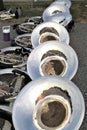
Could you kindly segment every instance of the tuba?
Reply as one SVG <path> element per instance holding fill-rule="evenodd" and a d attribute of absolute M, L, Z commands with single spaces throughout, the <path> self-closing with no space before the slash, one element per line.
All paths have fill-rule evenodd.
<path fill-rule="evenodd" d="M 78 67 L 78 58 L 76 53 L 72 47 L 68 45 L 70 40 L 69 39 L 69 35 L 65 27 L 63 26 L 66 26 L 68 22 L 73 17 L 68 17 L 67 14 L 70 15 L 69 8 L 71 4 L 68 0 L 65 1 L 67 2 L 68 1 L 67 8 L 66 6 L 62 6 L 62 4 L 56 5 L 55 4 L 51 5 L 43 12 L 43 17 L 42 15 L 43 21 L 44 21 L 48 19 L 54 18 L 54 22 L 52 21 L 42 23 L 38 25 L 34 29 L 32 32 L 31 37 L 31 42 L 34 49 L 33 49 L 28 58 L 27 65 L 27 70 L 28 74 L 32 80 L 32 81 L 23 87 L 23 88 L 18 95 L 15 101 L 13 106 L 12 117 L 13 123 L 16 130 L 78 130 L 80 127 L 84 118 L 85 110 L 84 100 L 82 95 L 78 87 L 71 81 L 69 81 L 73 78 L 77 71 Z M 57 15 L 59 17 L 59 21 L 60 23 L 63 19 L 62 25 L 56 23 Z M 60 0 L 56 1 L 54 2 L 59 2 Z"/>
<path fill-rule="evenodd" d="M 31 41 L 32 45 L 34 48 L 40 44 L 46 42 L 47 41 L 56 40 L 62 42 L 66 44 L 69 44 L 70 39 L 69 38 L 69 34 L 65 27 L 55 22 L 48 21 L 50 22 L 46 22 L 42 23 L 35 27 L 33 31 L 32 32 L 31 37 Z"/>
<path fill-rule="evenodd" d="M 21 91 L 18 96 L 14 104 L 13 108 L 13 112 L 12 116 L 13 122 L 14 125 L 16 130 L 62 130 L 78 130 L 81 125 L 82 121 L 83 121 L 85 109 L 84 106 L 84 100 L 82 95 L 80 91 L 76 85 L 73 82 L 61 77 L 55 76 L 48 76 L 44 77 L 41 77 L 36 80 L 32 81 L 25 86 Z"/>
<path fill-rule="evenodd" d="M 65 77 L 69 79 L 72 79 L 75 74 L 76 74 L 78 67 L 78 59 L 77 55 L 73 49 L 73 48 L 68 45 L 54 40 L 55 41 L 49 41 L 45 42 L 42 44 L 41 44 L 35 48 L 34 49 L 30 54 L 28 58 L 27 65 L 27 70 L 29 75 L 33 80 L 41 76 L 54 75 Z"/>
<path fill-rule="evenodd" d="M 66 27 L 70 22 L 72 19 L 72 15 L 71 14 L 67 12 L 64 12 L 60 14 L 56 14 L 47 18 L 46 20 L 45 18 L 45 22 L 50 21 L 55 22 L 62 25 Z"/>
<path fill-rule="evenodd" d="M 60 5 L 57 5 L 53 4 L 55 5 L 48 6 L 44 11 L 42 15 L 43 21 L 44 21 L 51 16 L 52 16 L 56 14 L 60 14 L 64 12 L 68 12 L 69 13 L 70 12 L 68 8 L 64 6 Z"/>

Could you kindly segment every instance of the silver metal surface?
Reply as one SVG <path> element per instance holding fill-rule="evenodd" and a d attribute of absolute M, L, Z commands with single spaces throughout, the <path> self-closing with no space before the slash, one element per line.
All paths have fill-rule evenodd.
<path fill-rule="evenodd" d="M 56 14 L 54 15 L 47 18 L 47 20 L 46 18 L 44 22 L 51 21 L 55 22 L 64 26 L 67 26 L 72 19 L 72 15 L 71 14 L 66 12 L 67 13 L 62 12 L 64 13 Z"/>
<path fill-rule="evenodd" d="M 8 65 L 8 64 L 12 64 L 13 67 L 16 67 L 19 68 L 25 66 L 27 62 L 27 59 L 26 58 L 23 58 L 23 56 L 20 55 L 20 56 L 18 55 L 18 56 L 20 59 L 18 64 L 14 64 L 14 62 L 13 61 L 17 61 L 14 59 L 12 57 L 14 57 L 13 53 L 12 53 L 12 57 L 10 56 L 11 58 L 9 60 L 11 60 L 11 62 L 8 63 L 8 62 L 7 63 L 6 62 L 4 62 L 4 60 L 2 60 L 2 63 L 4 63 L 5 64 L 6 63 Z M 15 53 L 15 51 L 16 49 L 19 49 L 20 51 L 21 47 L 15 46 L 15 47 L 7 47 L 7 48 L 3 48 L 3 49 L 1 49 L 0 55 L 2 55 L 2 59 L 4 58 L 3 55 L 5 52 L 10 52 L 10 51 L 13 51 Z M 10 53 L 9 53 L 10 54 Z M 7 55 L 6 55 L 7 56 Z M 11 59 L 12 59 L 12 60 Z M 18 60 L 18 59 L 17 59 Z"/>
<path fill-rule="evenodd" d="M 21 34 L 23 35 L 18 35 L 15 39 L 15 43 L 19 46 L 24 47 L 28 49 L 32 48 L 31 39 L 31 34 Z"/>
<path fill-rule="evenodd" d="M 53 1 L 51 5 L 59 5 L 66 6 L 68 8 L 72 7 L 71 6 L 71 1 L 69 0 L 55 0 L 54 3 Z"/>
<path fill-rule="evenodd" d="M 15 69 L 16 70 L 20 70 L 18 71 L 17 72 L 17 73 L 22 72 L 26 74 L 27 75 L 29 74 L 25 71 L 20 69 L 14 68 L 8 68 L 4 69 L 0 69 L 0 75 L 5 74 L 12 74 L 14 70 L 16 73 Z"/>
<path fill-rule="evenodd" d="M 76 74 L 78 67 L 78 58 L 75 52 L 72 47 L 68 46 L 70 45 L 63 44 L 57 41 L 49 41 L 47 42 L 46 42 L 40 45 L 33 50 L 28 58 L 27 65 L 27 70 L 29 75 L 33 80 L 41 76 L 40 69 L 41 60 L 43 55 L 50 50 L 55 50 L 59 52 L 59 51 L 63 53 L 63 56 L 64 54 L 66 58 L 67 68 L 64 74 L 64 75 L 61 76 L 65 77 L 69 79 L 72 79 L 75 74 Z"/>
<path fill-rule="evenodd" d="M 22 24 L 18 25 L 19 29 L 25 33 L 31 33 L 34 28 L 35 27 L 34 22 L 28 22 L 24 23 L 20 23 Z"/>
<path fill-rule="evenodd" d="M 4 105 L 1 104 L 0 107 L 0 109 L 10 113 L 12 112 L 12 109 L 14 101 L 16 98 L 16 97 L 21 89 L 22 83 L 21 85 L 21 81 L 20 80 L 18 84 L 18 80 L 17 83 L 13 86 L 12 86 L 14 89 L 12 93 L 8 90 L 9 91 L 5 90 L 5 93 L 3 93 L 2 97 L 0 97 L 1 98 L 6 102 L 10 103 L 9 104 L 8 107 L 4 102 Z M 0 72 L 0 76 L 4 75 L 8 75 L 9 77 L 9 74 L 20 75 L 24 76 L 23 75 L 29 76 L 28 75 L 28 73 L 27 72 L 20 69 L 10 68 L 6 68 L 8 69 L 1 69 Z M 4 81 L 1 83 L 4 83 L 8 85 L 8 88 L 11 88 L 9 87 L 15 78 L 11 81 L 10 82 L 10 83 L 5 80 L 7 79 L 1 79 Z M 6 91 L 7 93 L 8 94 L 9 92 L 9 95 L 7 95 L 6 96 Z M 0 89 L 0 91 L 2 90 L 4 89 Z M 9 80 L 11 80 L 10 78 Z"/>
<path fill-rule="evenodd" d="M 60 5 L 53 5 L 49 6 L 44 10 L 42 16 L 44 22 L 46 18 L 47 20 L 47 18 L 56 14 L 59 14 L 63 12 L 68 12 L 69 13 L 70 12 L 68 8 L 64 6 Z"/>
<path fill-rule="evenodd" d="M 33 23 L 38 24 L 42 22 L 42 17 L 40 16 L 31 16 L 33 17 L 29 17 L 27 20 L 27 22 L 35 22 Z"/>
<path fill-rule="evenodd" d="M 65 44 L 69 44 L 70 40 L 69 34 L 65 27 L 55 22 L 45 22 L 40 24 L 36 27 L 35 27 L 31 35 L 31 42 L 34 48 L 38 46 L 40 44 L 42 43 L 40 42 L 44 43 L 41 41 L 41 37 L 45 34 L 44 38 L 45 37 L 47 36 L 45 35 L 51 36 L 49 35 L 53 35 L 53 37 L 57 37 L 54 39 L 57 40 L 58 38 L 59 41 L 64 43 Z M 51 31 L 55 30 L 56 32 L 57 33 L 53 32 L 49 32 L 50 29 Z M 39 33 L 43 30 L 46 30 L 45 32 L 42 32 L 42 34 Z M 47 30 L 45 29 L 49 29 Z M 47 31 L 47 35 L 46 33 Z"/>
<path fill-rule="evenodd" d="M 0 110 L 2 110 L 6 112 L 10 112 L 8 113 L 12 114 L 12 107 L 11 106 L 1 105 L 0 106 Z"/>
<path fill-rule="evenodd" d="M 14 126 L 16 130 L 37 130 L 36 126 L 34 124 L 33 115 L 36 108 L 36 101 L 39 95 L 41 95 L 41 92 L 42 94 L 44 90 L 47 90 L 56 86 L 58 88 L 67 93 L 71 101 L 72 111 L 72 113 L 70 117 L 69 122 L 61 129 L 64 130 L 78 130 L 82 123 L 84 116 L 85 111 L 84 100 L 82 95 L 80 91 L 76 85 L 72 82 L 67 79 L 61 77 L 53 76 L 49 76 L 45 77 L 41 77 L 36 80 L 32 81 L 23 88 L 17 97 L 17 98 L 14 104 L 13 108 L 12 117 Z M 49 127 L 49 129 L 45 129 L 45 130 L 60 130 L 53 127 Z M 42 129 L 38 129 L 40 130 L 44 130 L 44 129 L 43 127 Z M 38 120 L 37 118 L 37 123 L 39 123 Z"/>

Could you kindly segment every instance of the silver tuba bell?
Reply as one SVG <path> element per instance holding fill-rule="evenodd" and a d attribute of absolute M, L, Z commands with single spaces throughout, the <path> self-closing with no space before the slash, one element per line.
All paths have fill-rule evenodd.
<path fill-rule="evenodd" d="M 52 16 L 56 14 L 60 14 L 64 12 L 66 12 L 70 13 L 69 9 L 67 7 L 60 5 L 53 4 L 55 5 L 48 6 L 44 11 L 42 15 L 43 21 L 44 21 L 51 16 Z"/>
<path fill-rule="evenodd" d="M 55 1 L 50 4 L 53 5 L 61 5 L 66 7 L 69 8 L 71 7 L 71 1 L 69 0 L 55 0 Z"/>
<path fill-rule="evenodd" d="M 30 54 L 28 58 L 27 65 L 27 69 L 28 73 L 33 80 L 41 76 L 54 75 L 65 77 L 69 78 L 67 79 L 72 79 L 75 74 L 76 74 L 78 67 L 78 59 L 77 55 L 71 46 L 62 43 L 57 41 L 48 41 L 41 44 L 34 49 Z"/>
<path fill-rule="evenodd" d="M 84 117 L 85 109 L 84 104 L 84 100 L 82 95 L 80 91 L 76 85 L 72 82 L 67 79 L 61 77 L 53 76 L 48 76 L 44 77 L 41 77 L 36 80 L 32 81 L 23 88 L 19 94 L 14 104 L 13 108 L 13 112 L 12 117 L 14 126 L 16 130 L 62 130 L 78 130 L 82 123 Z"/>
<path fill-rule="evenodd" d="M 52 15 L 54 16 L 51 16 L 46 19 L 45 18 L 45 22 L 50 21 L 52 21 L 62 25 L 66 27 L 70 22 L 72 19 L 72 15 L 70 13 L 64 12 L 63 13 Z"/>
<path fill-rule="evenodd" d="M 34 48 L 40 44 L 46 42 L 47 41 L 56 40 L 64 43 L 65 44 L 69 44 L 70 40 L 69 34 L 65 27 L 55 22 L 49 22 L 51 21 L 42 23 L 35 27 L 33 31 L 32 32 L 31 37 L 31 41 L 32 45 Z"/>

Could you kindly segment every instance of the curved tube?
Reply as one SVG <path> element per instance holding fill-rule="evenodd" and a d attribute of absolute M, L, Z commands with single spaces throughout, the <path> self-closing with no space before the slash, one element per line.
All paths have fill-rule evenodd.
<path fill-rule="evenodd" d="M 72 15 L 69 13 L 59 13 L 61 14 L 56 14 L 50 17 L 47 18 L 47 20 L 46 18 L 44 22 L 50 21 L 55 22 L 64 26 L 67 26 L 70 22 L 72 19 Z"/>
<path fill-rule="evenodd" d="M 2 68 L 14 68 L 12 67 L 19 68 L 25 66 L 27 62 L 27 58 L 30 53 L 30 50 L 28 50 L 22 47 L 14 46 L 16 47 L 10 47 L 4 48 L 0 50 L 0 64 Z M 26 57 L 23 56 L 27 55 L 26 56 Z"/>
<path fill-rule="evenodd" d="M 15 44 L 19 46 L 23 47 L 27 49 L 31 49 L 30 48 L 32 49 L 31 38 L 31 34 L 21 34 L 23 35 L 18 35 L 15 39 Z"/>
<path fill-rule="evenodd" d="M 48 17 L 52 16 L 56 14 L 60 14 L 64 12 L 65 12 L 69 13 L 70 12 L 69 9 L 61 5 L 50 5 L 52 6 L 48 6 L 44 11 L 42 15 L 43 21 L 45 21 L 45 19 L 50 18 Z"/>
<path fill-rule="evenodd" d="M 71 1 L 69 0 L 57 0 L 51 3 L 53 4 L 50 5 L 61 5 L 66 7 L 69 8 L 71 7 Z"/>
<path fill-rule="evenodd" d="M 35 26 L 34 22 L 24 22 L 26 23 L 22 23 L 17 26 L 16 30 L 18 34 L 20 34 L 31 33 L 32 31 L 35 27 Z"/>

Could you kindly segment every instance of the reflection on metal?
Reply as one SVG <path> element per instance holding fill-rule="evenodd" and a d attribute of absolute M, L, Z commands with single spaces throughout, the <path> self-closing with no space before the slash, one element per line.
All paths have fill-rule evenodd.
<path fill-rule="evenodd" d="M 34 22 L 26 22 L 28 23 L 23 23 L 19 25 L 18 26 L 17 31 L 18 29 L 22 32 L 20 33 L 31 33 L 35 26 Z"/>
<path fill-rule="evenodd" d="M 67 26 L 69 24 L 72 19 L 72 15 L 69 13 L 63 13 L 59 14 L 56 14 L 52 16 L 47 18 L 46 20 L 45 18 L 45 22 L 50 21 L 51 21 L 55 22 L 64 26 Z"/>
<path fill-rule="evenodd" d="M 46 42 L 40 45 L 34 49 L 31 53 L 28 58 L 27 65 L 27 69 L 28 73 L 33 80 L 41 76 L 50 75 L 62 75 L 60 76 L 65 77 L 69 79 L 72 79 L 75 74 L 76 74 L 78 67 L 78 58 L 75 52 L 69 45 L 63 44 L 61 42 L 55 41 L 50 41 Z"/>
<path fill-rule="evenodd" d="M 8 113 L 11 114 L 12 114 L 12 107 L 11 107 L 4 105 L 0 105 L 0 110 L 4 110 L 3 111 Z M 0 117 L 1 119 L 1 115 Z"/>
<path fill-rule="evenodd" d="M 36 80 L 32 81 L 24 87 L 18 96 L 14 104 L 12 117 L 14 126 L 16 130 L 37 130 L 35 129 L 42 130 L 61 130 L 59 129 L 66 130 L 78 130 L 82 123 L 84 116 L 85 109 L 84 104 L 84 100 L 82 95 L 80 91 L 77 86 L 67 79 L 61 77 L 53 76 L 48 76 L 44 77 L 41 77 Z"/>
<path fill-rule="evenodd" d="M 42 17 L 40 16 L 33 16 L 28 18 L 24 21 L 27 22 L 34 22 L 34 24 L 37 24 L 35 25 L 42 23 Z"/>
<path fill-rule="evenodd" d="M 9 67 L 8 68 L 16 67 L 20 68 L 18 67 L 22 67 L 26 65 L 27 59 L 30 53 L 30 50 L 27 50 L 21 47 L 15 46 L 17 47 L 10 47 L 4 48 L 0 50 L 0 64 L 1 68 L 5 68 Z"/>
<path fill-rule="evenodd" d="M 6 68 L 8 69 L 4 69 L 0 70 L 0 103 L 3 103 L 4 105 L 5 106 L 1 105 L 0 104 L 0 109 L 11 113 L 11 109 L 9 105 L 6 106 L 6 103 L 9 103 L 7 104 L 14 102 L 15 99 L 19 92 L 23 87 L 25 85 L 32 80 L 30 78 L 27 73 L 27 72 L 24 71 L 19 69 L 11 68 Z"/>
<path fill-rule="evenodd" d="M 16 46 L 17 45 L 25 48 L 29 48 L 27 49 L 31 48 L 32 50 L 31 38 L 31 34 L 24 34 L 17 36 L 15 39 Z"/>
<path fill-rule="evenodd" d="M 39 24 L 37 27 L 36 26 L 32 32 L 31 37 L 31 42 L 34 48 L 38 46 L 38 45 L 47 41 L 56 40 L 57 40 L 64 43 L 65 44 L 69 44 L 69 35 L 66 29 L 66 28 L 61 25 L 56 23 L 57 22 L 46 22 Z"/>
<path fill-rule="evenodd" d="M 70 13 L 68 12 L 70 12 L 69 9 L 61 5 L 54 5 L 47 7 L 44 11 L 42 15 L 43 21 L 44 21 L 51 16 L 55 15 L 56 14 L 60 14 L 64 12 Z"/>
<path fill-rule="evenodd" d="M 8 69 L 4 69 L 0 70 L 0 119 L 3 119 L 3 126 L 0 127 L 3 130 L 7 129 L 10 130 L 10 129 L 15 130 L 13 127 L 12 118 L 12 110 L 14 102 L 14 101 L 16 98 L 16 97 L 20 91 L 25 85 L 31 81 L 30 77 L 28 75 L 25 71 L 19 69 L 11 68 L 6 68 Z M 8 123 L 6 122 L 9 121 L 10 125 L 10 127 L 7 127 Z M 6 129 L 5 127 L 6 125 Z"/>
<path fill-rule="evenodd" d="M 57 0 L 51 3 L 53 4 L 50 5 L 59 5 L 66 6 L 68 8 L 72 7 L 71 6 L 71 1 L 69 0 Z"/>

